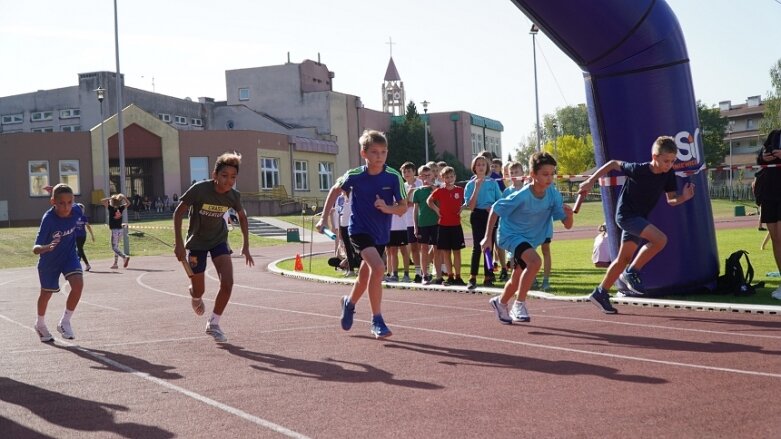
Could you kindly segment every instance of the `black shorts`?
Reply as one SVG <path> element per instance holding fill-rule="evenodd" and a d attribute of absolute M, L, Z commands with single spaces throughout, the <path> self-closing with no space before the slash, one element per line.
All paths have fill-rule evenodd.
<path fill-rule="evenodd" d="M 411 227 L 407 227 L 407 242 L 410 244 L 414 244 L 418 242 L 417 238 L 414 233 L 414 226 L 409 226 Z"/>
<path fill-rule="evenodd" d="M 781 218 L 781 201 L 775 200 L 763 200 L 761 206 L 760 212 L 761 222 L 764 223 L 774 223 L 778 222 Z"/>
<path fill-rule="evenodd" d="M 356 234 L 349 236 L 350 243 L 356 253 L 356 254 L 360 255 L 361 251 L 370 247 L 374 247 L 378 252 L 381 258 L 383 257 L 385 250 L 385 245 L 377 245 L 374 240 L 370 235 L 366 234 Z"/>
<path fill-rule="evenodd" d="M 438 225 L 433 225 L 431 226 L 424 226 L 418 228 L 419 235 L 418 236 L 418 242 L 422 244 L 433 245 L 437 245 Z"/>
<path fill-rule="evenodd" d="M 522 255 L 526 250 L 534 248 L 527 242 L 523 242 L 518 245 L 515 249 L 513 253 L 513 259 L 517 267 L 518 267 L 522 270 L 526 268 L 526 263 L 522 259 Z"/>
<path fill-rule="evenodd" d="M 408 244 L 407 237 L 407 230 L 391 230 L 390 235 L 390 240 L 388 246 L 398 247 L 403 246 Z"/>
<path fill-rule="evenodd" d="M 443 226 L 438 226 L 437 249 L 440 250 L 459 250 L 464 248 L 465 246 L 463 231 L 462 227 L 460 225 L 454 226 Z"/>

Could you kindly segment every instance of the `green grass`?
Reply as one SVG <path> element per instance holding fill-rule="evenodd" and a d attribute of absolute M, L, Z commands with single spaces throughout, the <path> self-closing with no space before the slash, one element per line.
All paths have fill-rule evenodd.
<path fill-rule="evenodd" d="M 721 230 L 716 232 L 718 244 L 720 270 L 723 271 L 724 261 L 729 254 L 738 249 L 748 250 L 755 273 L 754 283 L 764 280 L 768 286 L 758 289 L 757 294 L 749 297 L 738 297 L 731 295 L 704 295 L 688 296 L 678 295 L 669 297 L 674 299 L 731 303 L 779 305 L 779 301 L 771 298 L 770 294 L 778 284 L 780 279 L 767 277 L 766 273 L 777 270 L 771 249 L 760 251 L 759 246 L 764 236 L 753 228 Z M 606 269 L 595 268 L 591 262 L 592 239 L 568 240 L 554 240 L 552 247 L 552 270 L 551 283 L 555 294 L 564 296 L 571 295 L 587 295 L 601 280 Z M 303 263 L 305 272 L 326 276 L 341 277 L 340 273 L 326 264 L 330 254 L 312 258 L 310 271 L 310 258 L 304 258 Z M 469 273 L 468 261 L 471 249 L 462 250 L 462 273 Z M 280 268 L 293 270 L 295 263 L 291 260 L 279 264 Z"/>
<path fill-rule="evenodd" d="M 130 222 L 130 228 L 129 243 L 132 256 L 148 256 L 173 254 L 174 233 L 171 220 L 160 220 L 158 221 Z M 0 253 L 6 256 L 0 259 L 0 269 L 33 266 L 37 264 L 39 256 L 33 255 L 32 250 L 38 231 L 37 227 L 0 228 Z M 110 232 L 105 224 L 93 224 L 92 228 L 95 236 L 95 242 L 92 242 L 89 236 L 85 245 L 85 251 L 90 262 L 114 257 L 110 245 Z M 259 247 L 283 244 L 284 241 L 249 235 L 250 247 Z M 240 249 L 242 244 L 242 235 L 238 228 L 229 234 L 230 245 L 234 249 Z M 183 225 L 183 234 L 186 235 L 187 221 Z"/>

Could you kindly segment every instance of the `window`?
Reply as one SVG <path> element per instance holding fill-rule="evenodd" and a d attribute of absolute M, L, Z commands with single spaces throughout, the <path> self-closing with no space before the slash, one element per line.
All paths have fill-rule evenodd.
<path fill-rule="evenodd" d="M 59 118 L 61 119 L 76 118 L 80 117 L 80 109 L 66 109 L 64 110 L 60 110 L 59 114 Z"/>
<path fill-rule="evenodd" d="M 239 101 L 248 101 L 249 99 L 249 88 L 239 88 L 238 93 L 239 91 Z"/>
<path fill-rule="evenodd" d="M 472 153 L 473 156 L 477 156 L 480 152 L 480 150 L 478 147 L 475 133 L 471 133 Z"/>
<path fill-rule="evenodd" d="M 175 122 L 176 124 L 183 125 L 187 125 L 187 118 L 185 117 L 176 115 L 175 117 L 174 115 Z"/>
<path fill-rule="evenodd" d="M 294 163 L 294 169 L 295 185 L 294 190 L 303 191 L 309 191 L 308 176 L 308 161 L 295 160 Z"/>
<path fill-rule="evenodd" d="M 319 189 L 322 191 L 328 191 L 333 185 L 333 163 L 327 162 L 320 162 L 319 165 L 318 176 L 319 174 Z"/>
<path fill-rule="evenodd" d="M 65 126 L 61 126 L 61 130 L 64 132 L 75 132 L 80 131 L 80 125 L 67 125 Z"/>
<path fill-rule="evenodd" d="M 61 160 L 59 163 L 60 182 L 67 184 L 71 187 L 76 195 L 80 195 L 79 172 L 79 160 Z"/>
<path fill-rule="evenodd" d="M 40 128 L 35 128 L 31 129 L 31 132 L 36 133 L 47 133 L 54 132 L 54 128 L 52 127 L 42 127 Z"/>
<path fill-rule="evenodd" d="M 749 130 L 756 129 L 756 124 L 754 119 L 747 119 L 746 124 L 747 128 L 745 129 Z"/>
<path fill-rule="evenodd" d="M 163 113 L 159 113 L 158 116 L 161 121 L 169 123 L 171 122 L 171 115 L 169 114 Z"/>
<path fill-rule="evenodd" d="M 43 188 L 49 185 L 49 162 L 45 160 L 32 160 L 34 161 L 28 161 L 29 189 L 30 196 L 35 197 L 44 196 L 48 197 L 49 193 Z"/>
<path fill-rule="evenodd" d="M 191 121 L 191 125 L 198 127 L 202 127 L 203 125 L 202 119 L 198 118 L 192 118 Z"/>
<path fill-rule="evenodd" d="M 20 113 L 19 114 L 15 114 L 5 115 L 2 116 L 2 124 L 13 124 L 22 123 L 23 121 L 23 115 L 24 114 Z"/>
<path fill-rule="evenodd" d="M 279 159 L 273 158 L 266 158 L 260 157 L 260 165 L 261 189 L 271 189 L 279 185 L 280 180 L 279 169 Z"/>
<path fill-rule="evenodd" d="M 38 112 L 32 112 L 31 115 L 31 121 L 35 122 L 39 121 L 43 121 L 52 120 L 53 111 L 40 111 Z"/>
<path fill-rule="evenodd" d="M 208 179 L 210 175 L 209 168 L 208 157 L 190 157 L 190 175 L 191 181 L 195 182 Z"/>

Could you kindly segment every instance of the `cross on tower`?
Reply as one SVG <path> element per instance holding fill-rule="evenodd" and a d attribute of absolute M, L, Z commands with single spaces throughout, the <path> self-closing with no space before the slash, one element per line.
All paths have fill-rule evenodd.
<path fill-rule="evenodd" d="M 389 42 L 384 43 L 387 44 L 390 46 L 390 55 L 392 59 L 392 46 L 398 43 L 393 43 L 392 38 L 393 37 L 389 37 Z"/>

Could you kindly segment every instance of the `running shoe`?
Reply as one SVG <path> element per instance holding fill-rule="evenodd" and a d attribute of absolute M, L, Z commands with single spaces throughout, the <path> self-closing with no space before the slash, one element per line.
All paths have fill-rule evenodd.
<path fill-rule="evenodd" d="M 355 305 L 350 302 L 348 296 L 343 296 L 341 300 L 341 325 L 342 329 L 346 331 L 350 330 L 353 324 L 353 319 L 355 311 Z"/>
<path fill-rule="evenodd" d="M 589 300 L 602 311 L 607 314 L 616 314 L 617 310 L 614 308 L 610 302 L 610 297 L 608 293 L 603 289 L 601 287 L 597 286 L 589 297 Z"/>
<path fill-rule="evenodd" d="M 212 322 L 207 322 L 206 330 L 206 334 L 211 335 L 215 341 L 220 343 L 227 342 L 227 338 L 225 334 L 221 329 L 219 325 L 210 323 Z"/>
<path fill-rule="evenodd" d="M 412 282 L 409 276 L 410 275 L 404 275 L 401 280 L 401 282 L 408 283 Z"/>
<path fill-rule="evenodd" d="M 497 319 L 503 324 L 511 324 L 513 320 L 512 319 L 509 314 L 507 305 L 500 302 L 500 297 L 496 296 L 489 300 L 490 306 L 495 310 Z"/>
<path fill-rule="evenodd" d="M 45 325 L 41 325 L 35 324 L 34 328 L 38 334 L 41 342 L 50 342 L 55 341 L 53 337 L 46 326 Z"/>
<path fill-rule="evenodd" d="M 375 337 L 377 339 L 381 339 L 386 338 L 391 336 L 392 334 L 391 330 L 387 327 L 381 315 L 373 316 L 371 328 L 371 332 Z"/>
<path fill-rule="evenodd" d="M 63 338 L 71 340 L 76 338 L 71 327 L 70 322 L 66 321 L 61 321 L 57 327 L 57 331 L 61 334 Z"/>
<path fill-rule="evenodd" d="M 642 280 L 637 272 L 624 271 L 619 277 L 620 280 L 625 283 L 628 288 L 637 295 L 645 295 L 645 289 L 643 285 Z"/>
<path fill-rule="evenodd" d="M 516 301 L 513 306 L 509 314 L 513 322 L 530 322 L 530 317 L 527 309 L 524 302 Z"/>
<path fill-rule="evenodd" d="M 467 284 L 467 290 L 472 291 L 474 291 L 475 290 L 477 286 L 476 281 L 475 279 L 470 279 Z"/>

